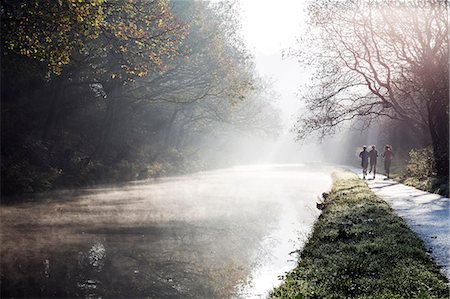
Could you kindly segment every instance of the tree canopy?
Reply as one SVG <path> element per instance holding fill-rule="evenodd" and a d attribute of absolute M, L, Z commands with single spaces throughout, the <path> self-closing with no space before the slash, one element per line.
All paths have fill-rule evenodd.
<path fill-rule="evenodd" d="M 32 192 L 51 188 L 149 177 L 198 169 L 207 161 L 202 152 L 207 140 L 213 145 L 218 133 L 244 130 L 271 131 L 279 122 L 268 98 L 263 96 L 266 85 L 255 73 L 252 58 L 238 34 L 239 24 L 234 2 L 169 1 L 99 0 L 86 1 L 62 0 L 39 1 L 35 0 L 1 0 L 2 52 L 2 193 Z"/>
<path fill-rule="evenodd" d="M 309 29 L 301 39 L 299 47 L 291 53 L 316 68 L 315 78 L 307 90 L 302 92 L 302 97 L 305 101 L 309 111 L 299 118 L 296 128 L 300 139 L 314 132 L 323 137 L 334 133 L 343 122 L 359 119 L 367 126 L 375 119 L 382 117 L 407 123 L 416 133 L 428 136 L 433 146 L 437 165 L 437 173 L 448 176 L 448 101 L 449 97 L 448 80 L 448 1 L 419 2 L 377 1 L 363 1 L 359 0 L 337 1 L 324 0 L 309 4 Z"/>

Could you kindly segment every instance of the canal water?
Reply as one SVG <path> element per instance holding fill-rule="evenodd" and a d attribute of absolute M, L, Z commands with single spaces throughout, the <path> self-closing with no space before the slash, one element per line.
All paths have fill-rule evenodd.
<path fill-rule="evenodd" d="M 296 250 L 301 248 L 319 214 L 315 206 L 317 197 L 331 186 L 330 168 L 316 164 L 272 165 L 244 166 L 152 181 L 141 181 L 119 186 L 47 193 L 34 202 L 15 205 L 1 206 L 1 297 L 84 298 L 265 298 L 272 288 L 280 283 L 279 277 L 294 267 L 297 260 Z"/>

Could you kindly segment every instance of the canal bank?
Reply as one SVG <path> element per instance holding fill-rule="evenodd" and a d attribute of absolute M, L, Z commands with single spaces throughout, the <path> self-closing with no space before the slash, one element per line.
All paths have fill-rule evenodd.
<path fill-rule="evenodd" d="M 314 226 L 314 231 L 300 254 L 298 266 L 286 275 L 283 285 L 275 289 L 271 294 L 271 298 L 421 298 L 449 298 L 448 281 L 440 272 L 438 268 L 427 253 L 423 243 L 408 227 L 404 221 L 394 213 L 387 203 L 377 197 L 368 187 L 366 183 L 351 172 L 338 171 L 334 175 L 334 185 L 325 209 Z"/>

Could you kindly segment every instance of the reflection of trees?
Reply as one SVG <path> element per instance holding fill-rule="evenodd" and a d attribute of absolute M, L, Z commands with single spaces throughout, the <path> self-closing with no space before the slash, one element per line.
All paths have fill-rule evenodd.
<path fill-rule="evenodd" d="M 433 145 L 438 174 L 448 176 L 448 29 L 447 2 L 439 1 L 428 3 L 399 3 L 395 1 L 329 1 L 325 0 L 309 5 L 310 30 L 304 38 L 309 48 L 313 44 L 312 50 L 300 50 L 293 53 L 318 67 L 314 83 L 308 91 L 302 94 L 310 111 L 299 119 L 297 127 L 300 139 L 312 132 L 317 132 L 322 136 L 333 133 L 338 125 L 346 121 L 358 118 L 363 118 L 367 127 L 372 120 L 382 117 L 405 122 L 418 134 L 429 136 Z"/>

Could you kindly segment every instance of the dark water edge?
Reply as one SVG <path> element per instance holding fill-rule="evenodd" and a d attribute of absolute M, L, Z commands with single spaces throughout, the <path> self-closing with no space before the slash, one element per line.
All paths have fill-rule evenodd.
<path fill-rule="evenodd" d="M 240 277 L 246 277 L 245 260 L 250 257 L 246 244 L 257 241 L 251 238 L 257 234 L 245 235 L 250 232 L 248 228 L 240 234 L 238 224 L 225 229 L 213 223 L 195 223 L 173 222 L 162 225 L 101 227 L 83 229 L 76 234 L 72 232 L 48 232 L 45 237 L 52 239 L 51 244 L 42 244 L 43 248 L 16 249 L 14 254 L 5 254 L 6 259 L 2 261 L 1 297 L 50 298 L 106 298 L 218 298 L 232 295 Z M 26 247 L 28 242 L 46 242 L 30 236 L 29 240 L 23 241 L 17 246 Z M 53 239 L 64 236 L 69 237 L 61 242 Z M 33 230 L 27 229 L 31 235 Z M 35 228 L 41 230 L 46 228 Z"/>
<path fill-rule="evenodd" d="M 120 188 L 101 188 L 84 191 L 58 200 L 58 193 L 49 193 L 49 197 L 36 203 L 1 207 L 1 298 L 240 298 L 239 287 L 246 286 L 259 261 L 270 255 L 276 245 L 267 242 L 267 238 L 272 238 L 282 215 L 287 210 L 304 210 L 303 199 L 314 200 L 316 193 L 323 190 L 324 178 L 328 179 L 323 170 L 316 171 L 297 166 L 289 168 L 224 170 L 165 180 L 133 184 Z M 316 216 L 305 210 L 299 225 L 313 222 Z M 303 190 L 304 198 L 299 198 L 299 191 Z"/>

